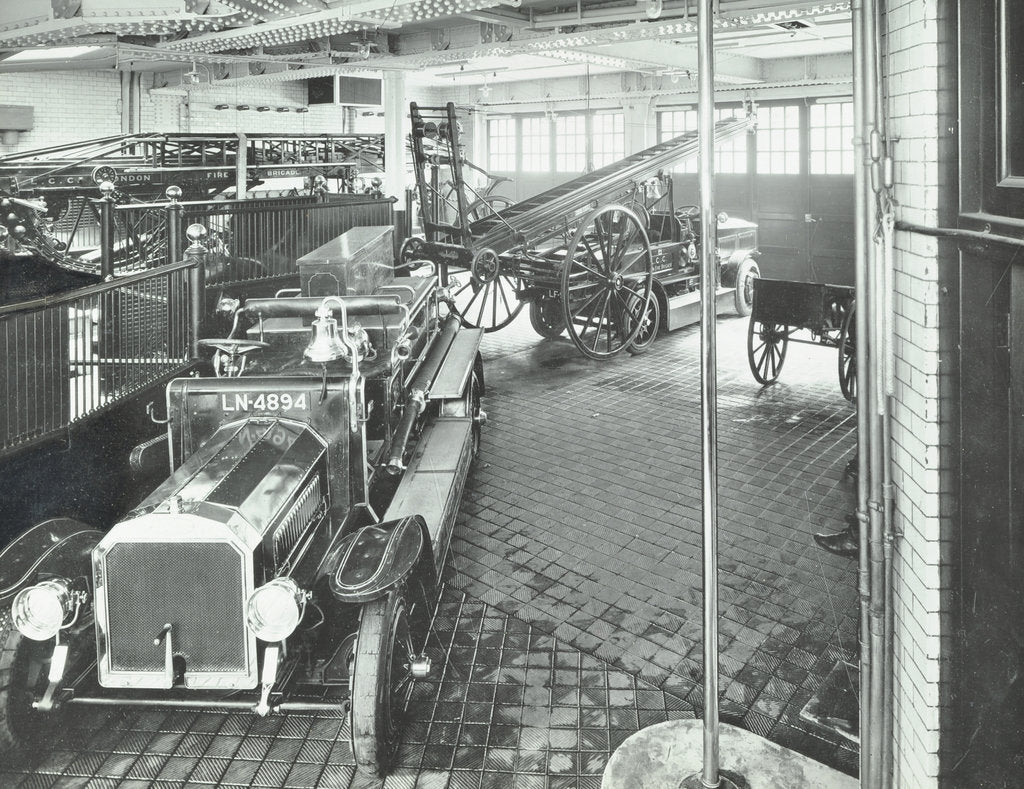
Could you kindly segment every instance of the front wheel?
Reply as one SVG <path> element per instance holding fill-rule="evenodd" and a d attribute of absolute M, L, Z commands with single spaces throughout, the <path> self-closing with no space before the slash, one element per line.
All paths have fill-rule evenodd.
<path fill-rule="evenodd" d="M 385 776 L 391 766 L 401 738 L 402 725 L 412 680 L 410 663 L 413 652 L 407 600 L 401 590 L 393 589 L 384 596 L 363 605 L 356 639 L 351 677 L 351 731 L 353 751 L 357 765 L 363 771 Z"/>
<path fill-rule="evenodd" d="M 0 625 L 0 754 L 14 754 L 39 745 L 54 726 L 57 713 L 42 713 L 33 709 L 32 702 L 44 693 L 48 683 L 49 667 L 54 644 L 52 639 L 44 642 L 31 640 L 21 634 L 7 615 Z"/>
<path fill-rule="evenodd" d="M 640 329 L 635 338 L 628 348 L 629 353 L 633 355 L 639 355 L 646 352 L 653 343 L 658 333 L 660 325 L 660 308 L 659 299 L 653 291 L 645 307 L 641 310 L 638 300 L 632 299 L 629 306 L 630 320 L 640 320 Z"/>
<path fill-rule="evenodd" d="M 756 263 L 749 257 L 742 261 L 737 269 L 734 296 L 734 304 L 737 314 L 741 316 L 749 316 L 753 310 L 754 280 L 760 277 L 759 269 Z"/>
<path fill-rule="evenodd" d="M 773 384 L 777 379 L 783 366 L 788 345 L 788 326 L 773 323 L 767 324 L 756 321 L 752 315 L 748 327 L 748 362 L 753 376 L 762 385 Z"/>

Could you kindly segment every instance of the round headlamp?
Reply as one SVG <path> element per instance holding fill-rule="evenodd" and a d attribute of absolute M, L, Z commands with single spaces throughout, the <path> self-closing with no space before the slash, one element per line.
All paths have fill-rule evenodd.
<path fill-rule="evenodd" d="M 12 606 L 12 620 L 21 634 L 30 639 L 40 641 L 48 640 L 56 635 L 67 617 L 73 609 L 74 599 L 66 581 L 54 579 L 45 581 L 22 590 L 15 596 Z"/>
<path fill-rule="evenodd" d="M 305 604 L 305 594 L 291 578 L 281 577 L 274 579 L 255 590 L 249 597 L 246 608 L 246 613 L 248 625 L 259 639 L 269 642 L 277 642 L 283 640 L 293 633 L 301 620 Z"/>

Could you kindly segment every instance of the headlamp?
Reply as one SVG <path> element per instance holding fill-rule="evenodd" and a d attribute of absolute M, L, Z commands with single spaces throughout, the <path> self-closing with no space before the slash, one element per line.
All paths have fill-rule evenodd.
<path fill-rule="evenodd" d="M 12 620 L 21 634 L 32 640 L 45 641 L 55 636 L 74 607 L 74 598 L 66 581 L 62 579 L 52 579 L 23 589 L 15 596 L 12 606 Z"/>
<path fill-rule="evenodd" d="M 292 634 L 301 620 L 304 611 L 306 595 L 291 578 L 281 577 L 272 580 L 255 590 L 249 597 L 246 607 L 246 614 L 248 625 L 259 639 L 269 642 L 282 641 Z"/>

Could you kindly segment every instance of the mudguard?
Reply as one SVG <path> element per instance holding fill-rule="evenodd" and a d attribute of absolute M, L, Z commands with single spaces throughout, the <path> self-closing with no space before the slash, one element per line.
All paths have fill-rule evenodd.
<path fill-rule="evenodd" d="M 72 519 L 58 518 L 39 523 L 21 535 L 0 551 L 0 610 L 6 606 L 19 590 L 43 577 L 58 576 L 72 579 L 80 577 L 91 579 L 91 551 L 102 537 L 102 533 Z"/>
<path fill-rule="evenodd" d="M 329 587 L 335 598 L 345 603 L 364 603 L 382 596 L 390 589 L 403 582 L 418 568 L 433 568 L 432 548 L 426 523 L 420 515 L 414 515 L 374 525 L 366 526 L 344 537 L 332 552 L 331 561 L 337 563 L 329 572 Z"/>
<path fill-rule="evenodd" d="M 721 286 L 728 287 L 736 286 L 736 275 L 740 266 L 745 260 L 750 259 L 755 262 L 760 253 L 756 249 L 748 248 L 736 250 L 730 254 L 728 258 L 721 264 L 720 275 Z"/>

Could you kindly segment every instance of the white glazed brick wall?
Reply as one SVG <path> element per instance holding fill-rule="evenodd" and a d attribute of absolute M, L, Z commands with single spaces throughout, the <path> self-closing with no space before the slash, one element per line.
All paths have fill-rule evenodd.
<path fill-rule="evenodd" d="M 34 110 L 33 130 L 20 133 L 17 145 L 10 146 L 0 145 L 0 154 L 36 149 L 56 144 L 121 133 L 120 78 L 117 72 L 83 72 L 60 72 L 0 74 L 0 104 L 32 106 Z"/>
<path fill-rule="evenodd" d="M 336 105 L 309 105 L 309 113 L 295 113 L 294 108 L 306 106 L 306 85 L 301 82 L 222 87 L 194 90 L 188 96 L 151 93 L 152 75 L 143 74 L 141 103 L 141 131 L 176 132 L 229 132 L 299 134 L 340 133 L 344 130 L 344 109 Z M 15 146 L 0 145 L 0 154 L 9 153 L 121 133 L 121 93 L 119 72 L 69 72 L 0 74 L 0 103 L 33 106 L 35 128 L 20 135 Z M 369 133 L 382 131 L 382 117 L 361 115 L 357 110 L 353 132 Z M 233 107 L 246 103 L 252 109 L 238 112 Z M 288 106 L 293 111 L 286 113 L 275 112 L 278 106 Z M 214 110 L 216 104 L 229 104 L 232 109 Z M 256 106 L 271 106 L 269 112 L 256 112 Z"/>
<path fill-rule="evenodd" d="M 955 338 L 947 344 L 938 321 L 940 295 L 937 239 L 897 231 L 894 257 L 895 379 L 891 452 L 895 491 L 895 526 L 903 536 L 896 543 L 895 570 L 894 786 L 901 788 L 939 786 L 940 722 L 947 689 L 943 685 L 943 656 L 948 648 L 944 618 L 948 616 L 950 544 L 941 538 L 949 534 L 951 486 L 943 448 L 943 378 L 951 360 L 944 360 L 939 348 L 955 348 Z M 936 95 L 938 80 L 938 35 L 935 0 L 889 0 L 887 13 L 890 137 L 899 139 L 894 145 L 896 216 L 906 221 L 935 227 L 938 218 L 939 170 L 937 138 L 940 123 Z"/>

